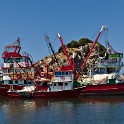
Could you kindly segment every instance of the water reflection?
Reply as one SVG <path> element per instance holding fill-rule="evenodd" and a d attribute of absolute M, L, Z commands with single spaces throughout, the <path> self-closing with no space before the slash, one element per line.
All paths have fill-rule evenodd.
<path fill-rule="evenodd" d="M 115 95 L 111 96 L 85 96 L 80 98 L 81 102 L 86 103 L 98 103 L 96 104 L 101 103 L 119 103 L 124 102 L 124 96 L 122 95 L 118 96 L 120 95 Z"/>
<path fill-rule="evenodd" d="M 122 121 L 123 118 L 120 118 L 119 114 L 123 113 L 120 111 L 124 111 L 124 106 L 123 108 L 124 101 L 124 97 L 122 96 L 82 96 L 84 97 L 69 99 L 19 99 L 4 97 L 0 97 L 0 118 L 1 118 L 0 122 L 7 124 L 22 124 L 23 120 L 23 124 L 31 123 L 30 124 L 40 123 L 44 124 L 49 123 L 58 123 L 60 124 L 67 123 L 76 124 L 74 123 L 82 124 L 82 120 L 84 120 L 87 124 L 91 122 L 95 124 L 96 122 L 99 123 L 107 123 L 107 122 L 109 118 L 113 119 L 114 115 Z M 118 119 L 114 121 L 118 121 Z"/>

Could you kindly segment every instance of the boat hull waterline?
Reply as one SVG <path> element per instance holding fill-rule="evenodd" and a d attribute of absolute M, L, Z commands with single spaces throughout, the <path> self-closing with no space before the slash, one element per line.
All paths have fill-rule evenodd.
<path fill-rule="evenodd" d="M 87 85 L 87 86 L 83 88 L 81 95 L 124 95 L 124 83 L 119 83 L 117 84 L 108 84 L 94 85 Z"/>
<path fill-rule="evenodd" d="M 10 97 L 25 98 L 29 97 L 30 98 L 72 98 L 79 97 L 82 91 L 82 88 L 78 88 L 70 90 L 57 91 L 53 91 L 45 92 L 41 91 L 27 92 L 18 92 L 12 91 L 14 92 L 8 92 L 8 94 Z"/>

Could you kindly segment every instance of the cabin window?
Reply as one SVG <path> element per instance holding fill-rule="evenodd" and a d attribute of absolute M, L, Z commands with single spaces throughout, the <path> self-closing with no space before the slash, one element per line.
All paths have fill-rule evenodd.
<path fill-rule="evenodd" d="M 15 72 L 20 72 L 20 69 L 15 69 Z"/>
<path fill-rule="evenodd" d="M 102 68 L 100 70 L 101 75 L 103 73 L 104 75 L 105 70 L 106 69 Z"/>
<path fill-rule="evenodd" d="M 67 84 L 69 83 L 65 83 L 65 86 L 69 85 Z"/>
<path fill-rule="evenodd" d="M 54 86 L 56 86 L 56 83 L 54 83 Z"/>
<path fill-rule="evenodd" d="M 28 81 L 28 84 L 32 84 L 32 82 L 30 81 Z"/>
<path fill-rule="evenodd" d="M 24 84 L 28 84 L 29 83 L 25 80 L 24 79 Z"/>
<path fill-rule="evenodd" d="M 65 75 L 65 72 L 62 72 L 62 75 Z"/>
<path fill-rule="evenodd" d="M 3 62 L 8 63 L 13 63 L 13 59 L 9 58 L 7 58 L 3 60 L 5 61 Z"/>
<path fill-rule="evenodd" d="M 8 71 L 9 70 L 5 69 L 4 68 L 3 73 L 8 73 Z"/>
<path fill-rule="evenodd" d="M 70 76 L 72 73 L 73 72 L 69 72 Z"/>
<path fill-rule="evenodd" d="M 11 80 L 9 80 L 9 84 L 13 84 L 13 81 Z"/>
<path fill-rule="evenodd" d="M 8 72 L 10 73 L 15 71 L 13 69 L 9 69 Z"/>
<path fill-rule="evenodd" d="M 7 59 L 4 59 L 4 63 L 7 63 Z"/>
<path fill-rule="evenodd" d="M 112 60 L 114 64 L 115 63 L 117 62 L 117 59 L 114 59 Z"/>
<path fill-rule="evenodd" d="M 58 75 L 58 72 L 55 72 L 55 75 Z"/>
<path fill-rule="evenodd" d="M 112 72 L 116 72 L 116 68 L 112 68 Z"/>
<path fill-rule="evenodd" d="M 27 58 L 25 58 L 25 62 L 29 62 L 29 59 Z"/>
<path fill-rule="evenodd" d="M 66 75 L 68 75 L 68 72 L 66 72 Z"/>
<path fill-rule="evenodd" d="M 27 68 L 26 67 L 25 72 L 30 72 L 32 70 Z"/>
<path fill-rule="evenodd" d="M 59 86 L 63 86 L 63 83 L 59 83 Z"/>
<path fill-rule="evenodd" d="M 104 63 L 106 61 L 103 59 L 102 58 L 101 63 Z"/>
<path fill-rule="evenodd" d="M 19 81 L 15 80 L 15 84 L 18 84 L 18 82 Z"/>
<path fill-rule="evenodd" d="M 108 63 L 111 63 L 111 59 L 110 60 L 109 58 Z"/>
<path fill-rule="evenodd" d="M 23 60 L 24 59 L 20 58 L 20 62 L 23 62 Z"/>
<path fill-rule="evenodd" d="M 20 62 L 20 58 L 16 58 L 15 60 L 17 63 Z"/>
<path fill-rule="evenodd" d="M 61 72 L 59 72 L 59 75 L 61 75 Z"/>

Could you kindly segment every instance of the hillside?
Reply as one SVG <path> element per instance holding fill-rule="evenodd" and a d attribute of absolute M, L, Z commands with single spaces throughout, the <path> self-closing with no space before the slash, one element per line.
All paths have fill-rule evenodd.
<path fill-rule="evenodd" d="M 92 41 L 87 38 L 83 38 L 78 41 L 74 41 L 74 40 L 69 43 L 66 45 L 68 54 L 69 54 L 70 60 L 72 57 L 74 52 L 76 54 L 75 58 L 76 62 L 76 69 L 79 70 L 90 49 L 93 43 L 93 41 Z M 86 73 L 89 68 L 93 66 L 95 66 L 96 63 L 97 65 L 97 60 L 98 54 L 99 52 L 99 56 L 104 56 L 104 54 L 106 50 L 104 46 L 103 46 L 99 43 L 98 42 L 95 46 L 95 47 L 88 60 L 84 69 L 82 70 Z M 49 71 L 52 70 L 50 71 L 58 69 L 58 64 L 56 63 L 53 55 L 49 55 L 51 56 L 45 56 L 47 57 L 43 58 L 36 63 L 36 67 L 38 65 L 43 66 L 48 65 L 49 67 Z M 61 68 L 62 65 L 67 65 L 68 63 L 67 59 L 63 51 L 62 47 L 61 46 L 58 50 L 58 52 L 56 54 L 57 60 L 58 58 L 58 62 Z"/>

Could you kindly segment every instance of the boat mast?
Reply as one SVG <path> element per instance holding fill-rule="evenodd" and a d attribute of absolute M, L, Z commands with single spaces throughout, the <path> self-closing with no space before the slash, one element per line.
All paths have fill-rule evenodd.
<path fill-rule="evenodd" d="M 58 65 L 60 68 L 60 65 L 57 58 L 54 50 L 53 49 L 52 45 L 48 36 L 48 35 L 45 34 L 44 37 L 45 35 L 45 39 L 48 46 L 48 48 L 50 48 L 54 57 L 55 61 Z"/>

